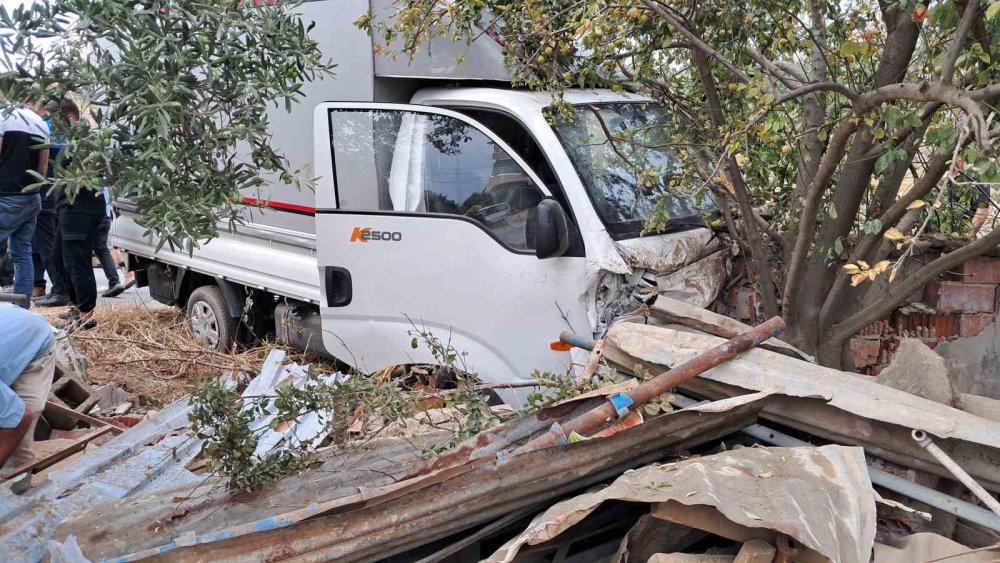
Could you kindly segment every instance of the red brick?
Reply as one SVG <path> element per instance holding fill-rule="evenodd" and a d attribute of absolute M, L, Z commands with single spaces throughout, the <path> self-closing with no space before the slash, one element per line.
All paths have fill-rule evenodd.
<path fill-rule="evenodd" d="M 1000 284 L 1000 258 L 977 258 L 964 263 L 962 267 L 962 281 L 966 283 Z"/>
<path fill-rule="evenodd" d="M 853 337 L 850 341 L 850 350 L 855 368 L 859 370 L 868 366 L 874 365 L 878 362 L 881 348 L 881 341 L 876 338 Z"/>
<path fill-rule="evenodd" d="M 980 333 L 983 329 L 994 321 L 994 314 L 988 313 L 968 313 L 959 315 L 959 336 L 964 337 L 973 337 Z"/>
<path fill-rule="evenodd" d="M 927 304 L 934 308 L 939 312 L 944 313 L 954 312 L 967 313 L 994 312 L 995 305 L 996 286 L 984 284 L 974 284 L 958 282 L 946 282 L 933 283 L 927 286 L 925 297 Z"/>

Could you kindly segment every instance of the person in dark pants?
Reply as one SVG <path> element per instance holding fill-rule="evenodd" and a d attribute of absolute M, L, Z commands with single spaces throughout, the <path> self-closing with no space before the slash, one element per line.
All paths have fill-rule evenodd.
<path fill-rule="evenodd" d="M 51 254 L 57 227 L 57 214 L 54 194 L 42 194 L 42 206 L 37 219 L 32 248 L 32 257 L 34 268 L 34 286 L 32 294 L 32 298 L 39 298 L 44 296 L 46 292 L 46 282 L 45 275 Z"/>
<path fill-rule="evenodd" d="M 108 289 L 101 295 L 108 298 L 116 297 L 125 291 L 125 287 L 121 283 L 118 273 L 117 265 L 111 254 L 108 242 L 109 234 L 112 222 L 112 209 L 108 202 L 109 196 L 108 190 L 104 189 L 103 195 L 107 204 L 105 215 L 102 219 L 98 231 L 96 241 L 93 251 L 100 263 L 108 282 Z"/>
<path fill-rule="evenodd" d="M 57 207 L 58 195 L 55 189 L 46 189 L 41 193 L 42 199 L 41 210 L 37 219 L 32 250 L 32 256 L 34 267 L 34 289 L 31 297 L 38 299 L 45 296 L 46 282 L 45 273 L 48 268 L 50 280 L 56 278 L 50 260 L 57 228 Z M 51 142 L 47 178 L 54 179 L 55 164 L 58 160 L 58 153 L 63 147 L 63 140 L 54 129 L 51 116 L 47 107 L 38 111 L 48 126 Z M 62 304 L 68 304 L 68 299 Z"/>
<path fill-rule="evenodd" d="M 88 330 L 96 326 L 93 316 L 97 298 L 97 288 L 92 263 L 92 258 L 104 212 L 105 202 L 103 194 L 89 190 L 80 190 L 72 204 L 62 196 L 59 211 L 59 223 L 62 257 L 68 279 L 63 278 L 62 283 L 67 289 L 73 308 L 59 317 L 71 322 L 67 328 L 79 327 Z"/>
<path fill-rule="evenodd" d="M 13 266 L 9 258 L 7 240 L 0 240 L 0 291 L 12 292 L 13 280 Z"/>

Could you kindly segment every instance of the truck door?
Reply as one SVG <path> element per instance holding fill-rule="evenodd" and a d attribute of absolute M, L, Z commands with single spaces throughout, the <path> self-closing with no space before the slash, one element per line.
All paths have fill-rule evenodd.
<path fill-rule="evenodd" d="M 536 256 L 539 205 L 551 195 L 524 161 L 499 138 L 476 121 L 451 111 L 421 106 L 368 103 L 326 103 L 317 108 L 314 131 L 317 172 L 324 176 L 317 183 L 317 238 L 325 347 L 336 355 L 366 372 L 399 363 L 435 363 L 426 346 L 411 347 L 416 331 L 428 331 L 460 353 L 457 363 L 487 382 L 528 380 L 535 369 L 564 374 L 570 366 L 569 354 L 549 348 L 563 330 L 590 332 L 585 305 L 585 257 L 564 255 L 542 259 Z"/>

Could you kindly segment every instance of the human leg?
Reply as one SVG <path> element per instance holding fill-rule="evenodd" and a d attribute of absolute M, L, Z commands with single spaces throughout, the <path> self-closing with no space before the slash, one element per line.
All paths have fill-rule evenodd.
<path fill-rule="evenodd" d="M 14 196 L 0 197 L 0 238 L 8 240 L 8 251 L 10 259 L 14 266 L 14 293 L 24 295 L 30 298 L 34 282 L 33 264 L 31 255 L 32 251 L 32 241 L 38 214 L 40 210 L 40 197 L 36 196 Z M 23 307 L 30 308 L 30 300 Z"/>
<path fill-rule="evenodd" d="M 33 436 L 38 417 L 45 407 L 45 403 L 51 388 L 55 365 L 55 358 L 51 348 L 38 358 L 28 365 L 24 372 L 11 385 L 12 390 L 23 400 L 25 408 L 36 414 L 28 428 L 27 432 L 4 466 L 11 469 L 32 461 L 35 457 L 33 445 L 34 441 Z"/>
<path fill-rule="evenodd" d="M 34 273 L 34 297 L 40 297 L 44 295 L 46 286 L 45 274 L 53 248 L 57 219 L 54 210 L 43 208 L 38 216 L 33 241 L 32 254 Z"/>
<path fill-rule="evenodd" d="M 117 265 L 112 256 L 108 244 L 108 237 L 111 224 L 111 219 L 105 216 L 98 227 L 95 240 L 94 253 L 97 257 L 108 281 L 109 289 L 121 284 L 118 276 Z"/>
<path fill-rule="evenodd" d="M 69 274 L 70 282 L 69 292 L 74 305 L 86 317 L 96 307 L 96 284 L 91 259 L 96 238 L 102 215 L 67 210 L 60 215 L 62 235 L 62 244 L 64 263 Z"/>

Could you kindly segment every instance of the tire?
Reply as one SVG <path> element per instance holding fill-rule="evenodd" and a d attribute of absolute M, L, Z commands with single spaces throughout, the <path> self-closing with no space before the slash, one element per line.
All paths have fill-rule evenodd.
<path fill-rule="evenodd" d="M 192 292 L 187 301 L 186 313 L 188 327 L 192 335 L 205 347 L 220 353 L 226 353 L 230 351 L 235 343 L 237 334 L 237 323 L 231 314 L 221 291 L 216 285 L 200 286 Z"/>

